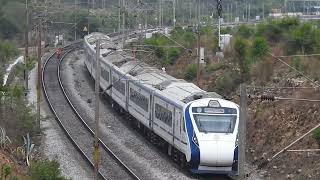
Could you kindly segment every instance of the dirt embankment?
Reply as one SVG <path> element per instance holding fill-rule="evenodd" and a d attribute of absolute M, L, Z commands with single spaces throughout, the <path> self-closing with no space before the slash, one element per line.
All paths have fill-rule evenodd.
<path fill-rule="evenodd" d="M 318 179 L 320 176 L 320 153 L 314 152 L 284 152 L 267 164 L 265 162 L 275 154 L 301 136 L 320 123 L 319 113 L 320 109 L 319 102 L 297 101 L 285 100 L 270 102 L 263 102 L 260 100 L 249 100 L 248 105 L 248 111 L 249 117 L 247 123 L 247 153 L 248 161 L 253 165 L 257 166 L 260 177 L 264 179 Z M 287 89 L 262 89 L 248 88 L 248 93 L 254 95 L 271 94 L 280 97 L 286 97 L 312 99 L 320 99 L 320 91 L 315 89 L 299 89 L 299 87 L 313 87 L 309 81 L 279 62 L 270 58 L 271 66 L 270 72 L 262 73 L 269 67 L 260 66 L 261 69 L 255 69 L 256 73 L 251 73 L 251 79 L 250 86 L 257 86 L 262 83 L 264 86 L 279 87 L 290 87 Z M 201 76 L 201 87 L 206 90 L 213 89 L 216 85 L 216 80 L 224 74 L 233 71 L 238 71 L 233 62 L 231 57 L 224 60 L 222 68 L 211 72 L 202 69 Z M 171 66 L 167 68 L 167 72 L 177 78 L 184 78 L 185 71 L 188 64 L 195 62 L 189 58 L 182 56 Z M 316 140 L 313 138 L 312 133 L 290 148 L 293 150 L 308 149 L 319 149 L 320 147 Z M 238 95 L 240 91 L 236 87 L 229 95 L 234 102 L 239 102 Z M 310 76 L 308 70 L 304 73 Z M 292 65 L 292 61 L 288 60 L 288 63 Z M 266 76 L 264 77 L 255 77 L 257 76 Z M 295 89 L 290 89 L 294 87 L 298 87 Z"/>

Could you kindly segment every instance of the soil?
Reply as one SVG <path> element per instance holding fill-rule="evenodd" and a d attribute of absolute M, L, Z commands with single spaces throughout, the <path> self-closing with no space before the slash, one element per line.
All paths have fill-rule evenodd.
<path fill-rule="evenodd" d="M 250 179 L 319 179 L 320 175 L 320 152 L 285 152 L 281 154 L 267 163 L 272 156 L 301 136 L 320 123 L 319 115 L 320 109 L 319 102 L 293 101 L 284 100 L 263 102 L 256 99 L 250 99 L 248 103 L 247 138 L 247 161 L 249 164 L 249 170 Z M 281 63 L 270 59 L 272 62 L 272 71 L 271 76 L 267 77 L 268 81 L 263 82 L 263 85 L 273 87 L 296 87 L 296 89 L 278 89 L 274 90 L 266 89 L 248 88 L 248 94 L 255 95 L 271 94 L 278 97 L 286 97 L 312 99 L 320 99 L 320 93 L 319 89 L 309 88 L 311 89 L 299 89 L 299 87 L 313 87 L 313 84 Z M 207 72 L 202 67 L 201 76 L 200 87 L 205 90 L 214 89 L 216 80 L 225 73 L 233 71 L 237 71 L 237 67 L 232 62 L 230 57 L 223 60 L 224 68 L 211 72 Z M 184 78 L 184 76 L 187 65 L 195 62 L 183 56 L 176 60 L 175 64 L 166 68 L 167 73 L 177 78 Z M 319 149 L 320 147 L 316 140 L 313 138 L 311 133 L 289 149 L 293 150 L 308 149 Z M 239 91 L 237 87 L 236 89 L 228 94 L 232 101 L 239 103 Z M 252 82 L 248 83 L 249 86 L 258 86 L 257 77 L 252 76 Z M 217 64 L 216 60 L 213 59 L 209 62 Z"/>

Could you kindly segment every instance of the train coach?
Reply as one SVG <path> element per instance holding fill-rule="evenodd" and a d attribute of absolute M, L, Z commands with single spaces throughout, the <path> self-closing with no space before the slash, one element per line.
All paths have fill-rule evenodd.
<path fill-rule="evenodd" d="M 118 107 L 135 119 L 137 126 L 142 129 L 153 143 L 161 146 L 176 161 L 183 166 L 187 167 L 192 173 L 199 174 L 205 173 L 220 174 L 233 174 L 237 173 L 238 153 L 238 138 L 237 140 L 239 117 L 239 106 L 233 102 L 225 100 L 219 95 L 213 92 L 207 92 L 201 89 L 192 83 L 172 77 L 164 72 L 133 58 L 128 54 L 120 50 L 115 50 L 117 45 L 106 35 L 99 33 L 93 33 L 84 37 L 84 47 L 87 57 L 84 63 L 92 77 L 95 78 L 96 58 L 96 41 L 99 40 L 100 44 L 101 79 L 100 86 L 112 100 L 113 105 Z"/>

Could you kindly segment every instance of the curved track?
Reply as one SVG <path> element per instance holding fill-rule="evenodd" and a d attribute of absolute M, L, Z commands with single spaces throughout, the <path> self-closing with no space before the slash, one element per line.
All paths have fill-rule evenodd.
<path fill-rule="evenodd" d="M 54 53 L 47 59 L 44 65 L 42 73 L 42 86 L 45 97 L 49 105 L 59 124 L 69 139 L 79 152 L 93 169 L 93 147 L 94 133 L 85 122 L 71 103 L 62 85 L 60 78 L 60 73 L 59 71 L 61 62 L 67 54 L 74 50 L 79 48 L 82 44 L 82 41 L 80 41 L 65 47 L 64 46 L 62 59 L 58 62 Z M 101 157 L 99 174 L 101 179 L 134 179 L 138 180 L 141 179 L 122 162 L 100 139 L 100 153 Z"/>

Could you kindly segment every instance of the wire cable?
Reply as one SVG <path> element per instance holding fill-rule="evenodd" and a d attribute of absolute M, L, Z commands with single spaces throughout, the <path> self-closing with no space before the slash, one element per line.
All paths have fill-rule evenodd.
<path fill-rule="evenodd" d="M 293 70 L 304 77 L 305 78 L 311 82 L 312 82 L 313 85 L 316 85 L 316 87 L 320 87 L 320 85 L 314 81 L 314 80 L 307 76 L 302 72 L 291 66 L 287 63 L 273 54 L 269 52 L 270 55 L 274 58 L 287 66 L 291 69 Z"/>

